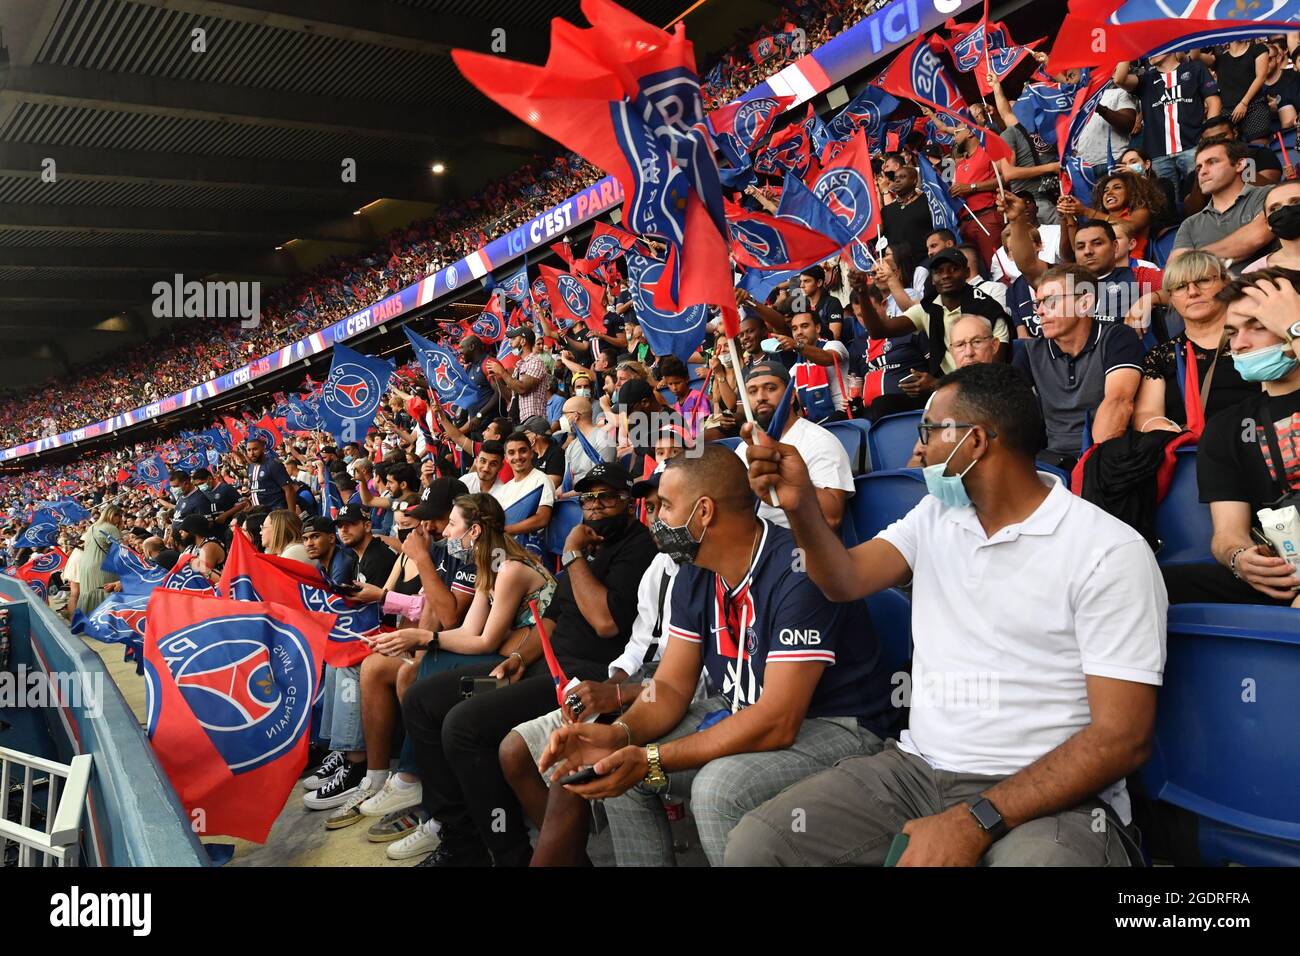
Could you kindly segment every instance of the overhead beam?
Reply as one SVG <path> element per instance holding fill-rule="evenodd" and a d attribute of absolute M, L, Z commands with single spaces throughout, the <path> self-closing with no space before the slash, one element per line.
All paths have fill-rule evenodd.
<path fill-rule="evenodd" d="M 453 16 L 427 13 L 384 0 L 368 0 L 363 4 L 352 0 L 130 0 L 138 4 L 234 21 L 258 24 L 296 32 L 414 52 L 444 54 L 454 47 L 490 52 L 496 28 L 504 28 L 508 54 L 513 58 L 544 60 L 548 46 L 546 30 L 515 25 L 508 22 L 488 22 L 459 15 Z"/>
<path fill-rule="evenodd" d="M 428 165 L 401 166 L 356 159 L 356 182 L 344 182 L 342 160 L 330 162 L 208 156 L 166 152 L 102 149 L 38 143 L 0 142 L 0 176 L 38 178 L 45 172 L 47 159 L 54 159 L 55 183 L 65 180 L 100 181 L 231 188 L 260 187 L 280 193 L 305 194 L 336 194 L 360 205 L 381 197 L 439 203 L 447 196 L 447 180 L 433 175 Z"/>
<path fill-rule="evenodd" d="M 106 301 L 113 302 L 152 301 L 154 282 L 142 277 L 137 280 L 118 279 L 110 280 L 10 280 L 0 283 L 0 303 L 11 301 L 37 301 L 64 300 L 78 302 Z"/>
<path fill-rule="evenodd" d="M 224 209 L 72 205 L 0 204 L 0 230 L 8 228 L 63 232 L 139 233 L 225 237 L 234 240 L 250 237 L 281 243 L 290 239 L 315 239 L 366 245 L 378 239 L 362 216 L 350 216 L 322 222 L 321 212 L 312 210 L 251 212 Z"/>
<path fill-rule="evenodd" d="M 148 76 L 49 65 L 9 66 L 0 71 L 0 88 L 6 98 L 35 104 L 133 112 L 192 120 L 212 121 L 434 143 L 445 147 L 459 145 L 468 140 L 531 155 L 544 144 L 539 134 L 521 123 L 501 123 L 499 112 L 486 110 L 478 122 L 467 122 L 462 111 L 440 124 L 428 109 L 417 109 L 388 102 L 374 102 Z"/>
<path fill-rule="evenodd" d="M 297 272 L 294 262 L 286 255 L 220 246 L 206 249 L 180 246 L 140 247 L 0 247 L 0 269 L 56 269 L 74 272 L 164 273 L 169 272 L 197 275 L 216 273 L 240 273 L 287 279 Z"/>

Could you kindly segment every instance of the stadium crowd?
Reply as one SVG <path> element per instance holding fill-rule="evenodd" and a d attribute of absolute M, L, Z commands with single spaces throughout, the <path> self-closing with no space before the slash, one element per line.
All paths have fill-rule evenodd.
<path fill-rule="evenodd" d="M 72 492 L 95 517 L 62 527 L 66 613 L 91 613 L 115 579 L 102 568 L 106 542 L 117 539 L 166 568 L 182 562 L 217 581 L 236 534 L 247 534 L 257 550 L 309 563 L 354 601 L 379 603 L 389 626 L 360 665 L 330 670 L 303 802 L 330 830 L 363 823 L 391 857 L 433 865 L 588 865 L 588 832 L 608 828 L 619 865 L 673 865 L 675 846 L 664 803 L 686 799 L 709 864 L 882 864 L 903 832 L 902 863 L 1127 865 L 1136 858 L 1134 820 L 1159 832 L 1162 811 L 1133 781 L 1150 752 L 1169 603 L 1300 604 L 1300 573 L 1261 527 L 1260 511 L 1295 514 L 1300 491 L 1300 186 L 1269 140 L 1294 126 L 1299 89 L 1287 36 L 1121 66 L 1075 148 L 1101 170 L 1088 201 L 1061 192 L 1056 153 L 1020 122 L 1004 76 L 982 116 L 1013 154 L 995 160 L 967 126 L 930 125 L 952 143 L 943 150 L 919 126 L 874 160 L 884 206 L 878 259 L 869 271 L 836 256 L 762 290 L 741 282 L 736 362 L 716 317 L 693 355 L 655 354 L 643 334 L 622 262 L 605 290 L 603 323 L 566 323 L 541 305 L 536 325 L 514 313 L 501 347 L 452 327 L 428 332 L 455 348 L 483 399 L 449 418 L 416 369 L 404 369 L 362 440 L 342 444 L 318 430 L 236 442 L 207 468 L 171 471 L 162 493 L 134 480 L 132 465 L 151 449 L 128 447 L 47 474 L 6 477 L 0 487 L 14 520 L 2 545 L 15 565 L 26 511 L 40 498 Z M 874 423 L 910 412 L 918 430 L 910 461 L 929 495 L 878 534 L 859 541 L 851 503 L 866 463 L 840 439 L 849 420 Z M 1202 563 L 1161 565 L 1153 514 L 1178 449 L 1192 448 L 1214 531 Z M 862 599 L 909 587 L 913 638 L 910 708 L 897 707 L 881 633 Z M 936 223 L 921 170 L 945 171 L 961 212 L 956 230 Z M 988 688 L 923 694 L 928 679 L 992 673 L 997 707 L 971 706 Z M 776 179 L 733 195 L 752 211 L 776 205 Z M 417 274 L 436 255 L 423 228 L 414 239 Z M 555 666 L 572 679 L 557 706 Z M 867 7 L 836 9 L 841 27 Z"/>

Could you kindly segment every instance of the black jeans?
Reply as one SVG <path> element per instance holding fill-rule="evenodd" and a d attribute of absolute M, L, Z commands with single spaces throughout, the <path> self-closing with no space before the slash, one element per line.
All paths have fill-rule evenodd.
<path fill-rule="evenodd" d="M 1258 591 L 1249 584 L 1234 577 L 1228 569 L 1219 563 L 1180 564 L 1162 567 L 1162 572 L 1168 593 L 1169 604 L 1196 603 L 1247 604 L 1288 606 L 1293 599 L 1279 599 L 1270 597 Z"/>
<path fill-rule="evenodd" d="M 423 801 L 432 816 L 443 826 L 443 840 L 463 843 L 481 840 L 499 866 L 526 865 L 530 851 L 525 819 L 513 791 L 500 768 L 498 749 L 504 737 L 517 725 L 557 708 L 555 685 L 543 659 L 532 664 L 518 683 L 463 699 L 459 688 L 462 676 L 487 676 L 496 665 L 483 663 L 437 674 L 412 684 L 402 701 L 403 717 L 423 786 Z M 582 679 L 604 680 L 608 669 L 594 664 L 590 673 L 570 673 Z"/>

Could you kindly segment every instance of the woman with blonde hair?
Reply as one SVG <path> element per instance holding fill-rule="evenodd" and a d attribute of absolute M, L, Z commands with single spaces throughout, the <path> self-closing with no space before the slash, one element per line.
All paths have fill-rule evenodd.
<path fill-rule="evenodd" d="M 1194 368 L 1202 422 L 1223 408 L 1231 407 L 1259 391 L 1259 385 L 1243 381 L 1236 371 L 1224 335 L 1227 305 L 1216 297 L 1230 280 L 1225 266 L 1214 254 L 1192 249 L 1171 261 L 1164 272 L 1163 289 L 1169 296 L 1171 305 L 1185 321 L 1184 331 L 1171 340 L 1157 345 L 1144 358 L 1143 376 L 1134 402 L 1133 427 L 1139 431 L 1165 430 L 1180 431 L 1189 424 L 1188 377 Z"/>
<path fill-rule="evenodd" d="M 77 571 L 78 597 L 76 608 L 88 616 L 105 599 L 104 587 L 118 581 L 118 575 L 103 570 L 103 561 L 114 542 L 121 542 L 121 530 L 125 522 L 125 516 L 120 507 L 111 503 L 103 511 L 98 519 L 88 530 L 84 539 L 84 552 L 81 557 Z"/>
<path fill-rule="evenodd" d="M 299 517 L 286 509 L 278 509 L 269 513 L 262 525 L 260 535 L 264 553 L 300 561 L 309 564 L 313 564 L 302 542 L 302 524 Z"/>

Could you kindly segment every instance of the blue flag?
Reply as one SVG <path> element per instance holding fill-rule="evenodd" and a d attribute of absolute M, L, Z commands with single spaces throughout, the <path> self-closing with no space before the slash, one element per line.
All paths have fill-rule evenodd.
<path fill-rule="evenodd" d="M 845 226 L 844 221 L 832 211 L 826 203 L 818 199 L 803 181 L 793 172 L 785 177 L 783 190 L 777 212 L 778 217 L 795 220 L 805 227 L 832 239 L 842 246 L 848 245 L 855 237 Z"/>
<path fill-rule="evenodd" d="M 522 303 L 529 293 L 529 285 L 527 274 L 527 256 L 516 271 L 496 284 L 497 291 L 501 292 L 505 297 L 516 302 Z"/>
<path fill-rule="evenodd" d="M 287 401 L 286 418 L 286 428 L 293 431 L 311 431 L 320 428 L 320 419 L 317 401 L 307 401 L 298 396 L 290 396 Z"/>
<path fill-rule="evenodd" d="M 321 427 L 341 442 L 361 441 L 365 437 L 383 398 L 393 371 L 392 363 L 382 358 L 366 356 L 338 343 L 335 348 L 330 373 L 324 384 L 320 405 Z"/>
<path fill-rule="evenodd" d="M 39 548 L 52 547 L 57 543 L 58 529 L 57 519 L 49 511 L 37 511 L 34 515 L 30 524 L 14 541 L 14 548 Z"/>
<path fill-rule="evenodd" d="M 160 586 L 167 575 L 168 570 L 145 558 L 115 540 L 106 538 L 107 544 L 102 566 L 104 571 L 118 575 L 121 585 L 123 594 L 136 595 L 143 594 L 147 596 L 156 587 Z"/>
<path fill-rule="evenodd" d="M 832 139 L 847 141 L 857 129 L 862 128 L 868 137 L 879 135 L 884 120 L 898 108 L 899 102 L 895 97 L 876 86 L 870 84 L 852 99 L 825 127 Z"/>
<path fill-rule="evenodd" d="M 773 290 L 779 283 L 799 275 L 799 270 L 764 270 L 751 268 L 746 270 L 738 283 L 738 287 L 744 290 L 759 303 L 765 303 Z"/>
<path fill-rule="evenodd" d="M 329 468 L 327 466 L 324 470 L 324 478 L 321 489 L 320 513 L 334 519 L 339 511 L 344 505 L 341 493 L 333 481 Z"/>
<path fill-rule="evenodd" d="M 676 314 L 658 309 L 654 306 L 653 288 L 662 275 L 665 265 L 662 261 L 642 255 L 635 248 L 625 253 L 628 275 L 629 291 L 640 328 L 655 355 L 674 354 L 685 363 L 704 340 L 709 313 L 706 305 L 696 305 Z"/>
<path fill-rule="evenodd" d="M 37 512 L 47 511 L 53 514 L 64 523 L 74 523 L 86 520 L 91 517 L 91 512 L 73 498 L 65 496 L 55 501 L 38 503 L 36 507 Z"/>
<path fill-rule="evenodd" d="M 469 373 L 460 363 L 450 350 L 416 333 L 408 327 L 403 328 L 430 387 L 436 391 L 441 403 L 465 409 L 476 407 L 486 396 L 476 385 Z"/>
<path fill-rule="evenodd" d="M 957 235 L 959 226 L 957 212 L 946 186 L 926 159 L 919 163 L 919 188 L 924 195 L 930 210 L 933 229 L 947 228 Z"/>
<path fill-rule="evenodd" d="M 508 527 L 533 517 L 540 506 L 542 488 L 538 487 L 515 502 L 504 510 L 504 525 Z M 536 531 L 515 535 L 517 542 L 531 552 L 541 556 L 544 528 Z"/>
<path fill-rule="evenodd" d="M 809 107 L 809 114 L 802 123 L 810 138 L 813 153 L 819 157 L 824 146 L 835 138 L 819 115 L 813 110 L 810 102 Z"/>
<path fill-rule="evenodd" d="M 580 428 L 575 427 L 572 432 L 575 438 L 586 455 L 594 465 L 598 465 L 602 463 L 604 459 L 581 430 Z"/>
<path fill-rule="evenodd" d="M 132 594 L 121 592 L 110 593 L 88 616 L 79 610 L 74 613 L 70 629 L 72 634 L 84 634 L 106 643 L 119 643 L 135 651 L 137 661 L 141 658 L 146 628 L 146 609 L 153 589 L 147 592 Z"/>
<path fill-rule="evenodd" d="M 764 431 L 775 440 L 780 440 L 786 426 L 791 410 L 791 398 L 796 389 L 796 376 L 792 375 L 783 394 L 782 398 L 774 411 L 768 424 Z"/>
<path fill-rule="evenodd" d="M 1053 83 L 1028 83 L 1011 109 L 1027 132 L 1036 133 L 1050 146 L 1057 145 L 1057 120 L 1069 115 L 1073 110 L 1075 96 L 1081 85 Z"/>
<path fill-rule="evenodd" d="M 160 487 L 169 481 L 169 469 L 162 457 L 156 454 L 137 462 L 135 469 L 135 475 L 138 481 L 156 487 Z"/>

